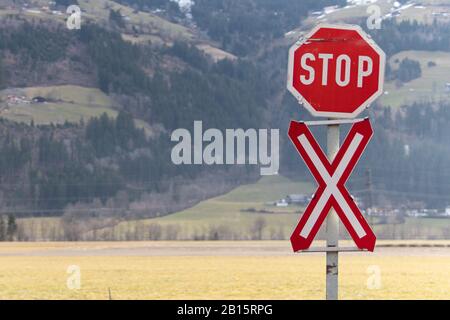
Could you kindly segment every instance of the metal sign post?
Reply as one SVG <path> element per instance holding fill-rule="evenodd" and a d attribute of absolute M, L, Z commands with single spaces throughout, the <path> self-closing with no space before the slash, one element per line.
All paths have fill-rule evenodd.
<path fill-rule="evenodd" d="M 326 251 L 326 300 L 338 300 L 338 251 Z M 339 218 L 334 209 L 332 208 L 326 219 L 326 244 L 327 248 L 338 248 L 339 230 Z M 334 124 L 332 125 L 327 125 L 327 155 L 330 162 L 333 161 L 339 149 L 339 124 Z"/>
<path fill-rule="evenodd" d="M 338 256 L 340 251 L 347 252 L 353 251 L 374 250 L 376 237 L 345 186 L 346 182 L 372 136 L 373 132 L 369 118 L 350 120 L 346 123 L 353 125 L 340 146 L 340 125 L 346 122 L 342 120 L 332 120 L 316 122 L 310 122 L 309 125 L 327 125 L 327 154 L 325 154 L 306 124 L 302 122 L 291 121 L 288 134 L 292 142 L 310 170 L 319 185 L 311 201 L 305 210 L 296 228 L 291 236 L 291 243 L 295 252 L 326 252 L 326 300 L 338 300 Z M 339 220 L 341 220 L 358 247 L 339 247 Z M 321 226 L 326 220 L 326 247 L 312 248 L 310 246 Z"/>
<path fill-rule="evenodd" d="M 317 182 L 318 187 L 311 201 L 305 209 L 290 239 L 294 252 L 326 252 L 326 300 L 338 300 L 338 259 L 339 251 L 373 251 L 375 247 L 376 237 L 353 198 L 344 186 L 372 136 L 373 132 L 369 119 L 354 119 L 383 93 L 385 54 L 376 44 L 358 25 L 335 25 L 321 24 L 297 41 L 289 50 L 287 88 L 313 116 L 331 118 L 327 120 L 300 122 L 292 120 L 287 135 Z M 307 126 L 327 125 L 327 153 L 325 154 Z M 339 220 L 341 221 L 358 247 L 339 247 Z M 326 219 L 326 247 L 318 248 L 310 248 L 316 234 Z M 345 123 L 353 125 L 340 147 L 339 126 Z"/>

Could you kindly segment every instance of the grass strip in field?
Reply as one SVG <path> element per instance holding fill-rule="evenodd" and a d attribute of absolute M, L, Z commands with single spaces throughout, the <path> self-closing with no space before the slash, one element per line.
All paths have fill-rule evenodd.
<path fill-rule="evenodd" d="M 257 242 L 187 242 L 75 243 L 42 243 L 32 244 L 1 243 L 1 251 L 30 246 L 43 250 L 72 250 L 80 247 L 86 254 L 45 256 L 0 256 L 0 299 L 109 299 L 109 289 L 113 299 L 322 299 L 324 295 L 325 254 L 296 255 L 292 254 L 278 255 L 271 251 L 283 248 L 289 251 L 288 242 Z M 447 273 L 450 268 L 450 250 L 443 248 L 406 248 L 398 249 L 386 248 L 372 254 L 364 253 L 340 254 L 340 299 L 448 299 L 450 292 L 450 280 Z M 173 249 L 178 246 L 188 250 L 198 250 L 206 246 L 206 255 L 173 255 Z M 167 250 L 168 255 L 147 256 L 139 255 L 140 250 L 147 246 Z M 70 289 L 67 284 L 79 275 L 80 289 Z M 122 255 L 98 256 L 102 250 L 109 254 L 118 248 L 123 248 Z M 230 248 L 231 255 L 221 255 L 219 248 Z M 264 255 L 256 254 L 263 246 L 271 249 Z M 428 250 L 437 250 L 445 254 L 430 255 Z M 72 272 L 69 266 L 79 268 L 80 274 Z M 408 250 L 415 250 L 415 255 L 408 254 Z M 129 254 L 138 248 L 137 255 Z"/>

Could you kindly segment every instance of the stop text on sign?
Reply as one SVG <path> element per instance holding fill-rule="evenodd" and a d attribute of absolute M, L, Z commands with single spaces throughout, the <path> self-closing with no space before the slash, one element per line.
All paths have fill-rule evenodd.
<path fill-rule="evenodd" d="M 357 87 L 362 88 L 364 79 L 372 74 L 373 70 L 373 61 L 371 57 L 362 55 L 357 58 L 357 63 L 352 63 L 352 59 L 349 55 L 343 54 L 339 55 L 335 60 L 333 54 L 329 53 L 320 53 L 316 56 L 312 53 L 306 53 L 301 56 L 300 63 L 302 69 L 305 70 L 305 74 L 300 74 L 300 82 L 306 85 L 310 85 L 317 81 L 320 75 L 322 86 L 327 86 L 330 77 L 332 82 L 334 80 L 337 85 L 341 87 L 349 86 L 351 80 L 356 81 Z M 357 65 L 356 79 L 351 79 L 351 68 L 356 66 Z M 321 64 L 320 72 L 317 77 L 315 71 L 317 64 Z M 334 71 L 335 72 L 331 76 L 329 70 Z"/>
<path fill-rule="evenodd" d="M 287 88 L 303 105 L 312 115 L 333 118 L 354 118 L 359 114 L 382 94 L 383 88 L 385 61 L 385 54 L 376 44 L 359 26 L 349 25 L 335 25 L 321 24 L 299 40 L 290 48 L 289 55 Z"/>

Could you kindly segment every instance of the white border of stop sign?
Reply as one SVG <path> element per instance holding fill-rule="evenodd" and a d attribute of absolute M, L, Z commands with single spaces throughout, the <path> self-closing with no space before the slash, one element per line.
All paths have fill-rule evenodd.
<path fill-rule="evenodd" d="M 386 56 L 383 50 L 363 31 L 361 27 L 357 25 L 339 24 L 334 25 L 332 24 L 320 24 L 299 40 L 290 48 L 289 53 L 287 87 L 288 91 L 298 99 L 299 103 L 303 104 L 308 111 L 314 116 L 320 117 L 339 118 L 354 118 L 358 115 L 380 96 L 383 92 L 384 74 L 385 70 Z M 352 113 L 330 112 L 317 111 L 313 107 L 293 86 L 293 79 L 294 57 L 296 50 L 304 44 L 321 28 L 339 29 L 356 31 L 366 42 L 370 46 L 379 54 L 379 66 L 373 66 L 373 68 L 379 67 L 379 77 L 378 90 L 362 104 Z"/>

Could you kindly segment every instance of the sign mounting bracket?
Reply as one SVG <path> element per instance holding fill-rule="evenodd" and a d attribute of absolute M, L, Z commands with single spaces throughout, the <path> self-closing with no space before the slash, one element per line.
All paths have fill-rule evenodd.
<path fill-rule="evenodd" d="M 370 252 L 366 249 L 360 249 L 357 247 L 310 247 L 310 248 L 303 250 L 298 251 L 295 253 L 310 253 L 329 252 Z"/>
<path fill-rule="evenodd" d="M 321 120 L 306 121 L 302 122 L 304 123 L 308 126 L 322 126 L 335 125 L 348 124 L 352 124 L 360 122 L 365 120 L 369 118 L 367 116 L 366 118 L 350 119 L 341 119 Z"/>

